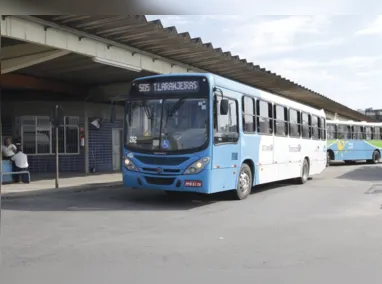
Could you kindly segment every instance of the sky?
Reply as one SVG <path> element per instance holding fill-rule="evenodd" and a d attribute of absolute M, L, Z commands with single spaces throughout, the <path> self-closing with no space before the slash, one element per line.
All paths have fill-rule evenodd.
<path fill-rule="evenodd" d="M 192 37 L 200 37 L 204 43 L 211 42 L 215 48 L 219 47 L 251 62 L 321 94 L 354 109 L 362 109 L 370 107 L 382 109 L 382 15 L 351 15 L 327 16 L 323 15 L 311 16 L 296 16 L 292 15 L 282 16 L 224 15 L 147 15 L 148 20 L 160 19 L 165 27 L 176 26 L 178 33 L 188 31 Z"/>

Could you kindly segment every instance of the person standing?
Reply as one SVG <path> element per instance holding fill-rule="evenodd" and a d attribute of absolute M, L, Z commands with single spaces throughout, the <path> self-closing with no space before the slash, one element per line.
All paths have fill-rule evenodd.
<path fill-rule="evenodd" d="M 20 148 L 17 148 L 15 155 L 12 156 L 11 159 L 14 163 L 14 167 L 16 172 L 27 171 L 29 167 L 27 155 L 22 152 Z M 17 179 L 16 182 L 19 181 L 20 183 L 20 175 L 21 177 L 21 181 L 24 183 L 28 183 L 30 182 L 27 174 L 26 173 L 24 174 L 19 174 Z"/>
<path fill-rule="evenodd" d="M 6 137 L 4 141 L 4 144 L 2 148 L 3 159 L 5 160 L 9 160 L 16 152 L 17 151 L 17 147 L 13 144 L 11 143 L 11 139 L 8 137 Z"/>

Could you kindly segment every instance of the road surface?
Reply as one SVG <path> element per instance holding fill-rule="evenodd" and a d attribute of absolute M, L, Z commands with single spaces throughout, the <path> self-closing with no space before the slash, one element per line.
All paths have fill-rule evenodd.
<path fill-rule="evenodd" d="M 380 283 L 382 260 L 382 166 L 358 164 L 328 167 L 323 174 L 314 178 L 304 185 L 297 185 L 292 182 L 278 183 L 260 187 L 245 201 L 229 201 L 224 194 L 205 197 L 193 195 L 173 200 L 161 192 L 127 190 L 122 188 L 102 189 L 81 193 L 49 194 L 37 197 L 3 200 L 2 207 L 1 239 L 2 261 L 1 283 L 40 283 L 150 283 L 163 281 L 177 283 L 232 281 L 251 279 L 257 283 L 357 283 Z"/>

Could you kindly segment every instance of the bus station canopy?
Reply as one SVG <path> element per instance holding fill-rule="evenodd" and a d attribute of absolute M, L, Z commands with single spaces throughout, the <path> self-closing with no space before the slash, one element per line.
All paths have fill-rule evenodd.
<path fill-rule="evenodd" d="M 349 108 L 333 100 L 261 67 L 230 53 L 219 48 L 215 48 L 211 43 L 205 43 L 199 38 L 191 38 L 188 32 L 178 33 L 176 27 L 163 27 L 161 20 L 147 21 L 146 16 L 138 15 L 112 16 L 91 16 L 59 15 L 57 16 L 33 16 L 41 19 L 68 28 L 91 34 L 109 41 L 128 46 L 165 58 L 192 66 L 199 70 L 212 73 L 289 98 L 316 108 L 321 108 L 349 119 L 365 121 L 374 121 L 372 119 L 359 112 Z"/>

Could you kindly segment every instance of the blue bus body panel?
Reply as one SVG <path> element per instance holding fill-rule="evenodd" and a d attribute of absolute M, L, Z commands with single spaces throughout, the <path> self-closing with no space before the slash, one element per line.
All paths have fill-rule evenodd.
<path fill-rule="evenodd" d="M 258 164 L 259 160 L 259 148 L 261 136 L 254 134 L 248 135 L 240 131 L 239 140 L 237 144 L 229 144 L 213 145 L 213 176 L 212 178 L 214 182 L 212 186 L 212 192 L 218 192 L 224 190 L 229 190 L 236 189 L 238 181 L 238 176 L 242 163 L 247 159 L 251 160 L 254 165 Z M 242 107 L 242 103 L 241 98 L 243 93 L 251 94 L 255 94 L 256 90 L 252 89 L 219 76 L 213 76 L 210 81 L 213 85 L 223 89 L 224 95 L 232 98 L 237 99 L 239 114 Z M 253 180 L 253 185 L 258 184 L 258 179 L 259 175 L 258 171 L 258 167 L 254 166 L 255 170 Z M 238 124 L 240 129 L 242 129 L 242 120 L 239 115 Z"/>
<path fill-rule="evenodd" d="M 333 151 L 335 156 L 335 160 L 343 161 L 346 160 L 367 160 L 372 159 L 373 152 L 377 149 L 382 150 L 382 149 L 371 144 L 374 141 L 370 141 L 360 140 L 338 140 L 334 141 L 327 142 L 329 143 L 328 149 Z"/>
<path fill-rule="evenodd" d="M 254 164 L 254 169 L 253 186 L 259 184 L 259 166 L 255 166 L 259 164 L 259 152 L 261 137 L 258 135 L 252 135 L 244 134 L 242 135 L 246 138 L 242 140 L 242 147 L 241 153 L 242 159 L 241 159 L 242 164 L 245 160 L 251 160 Z"/>

